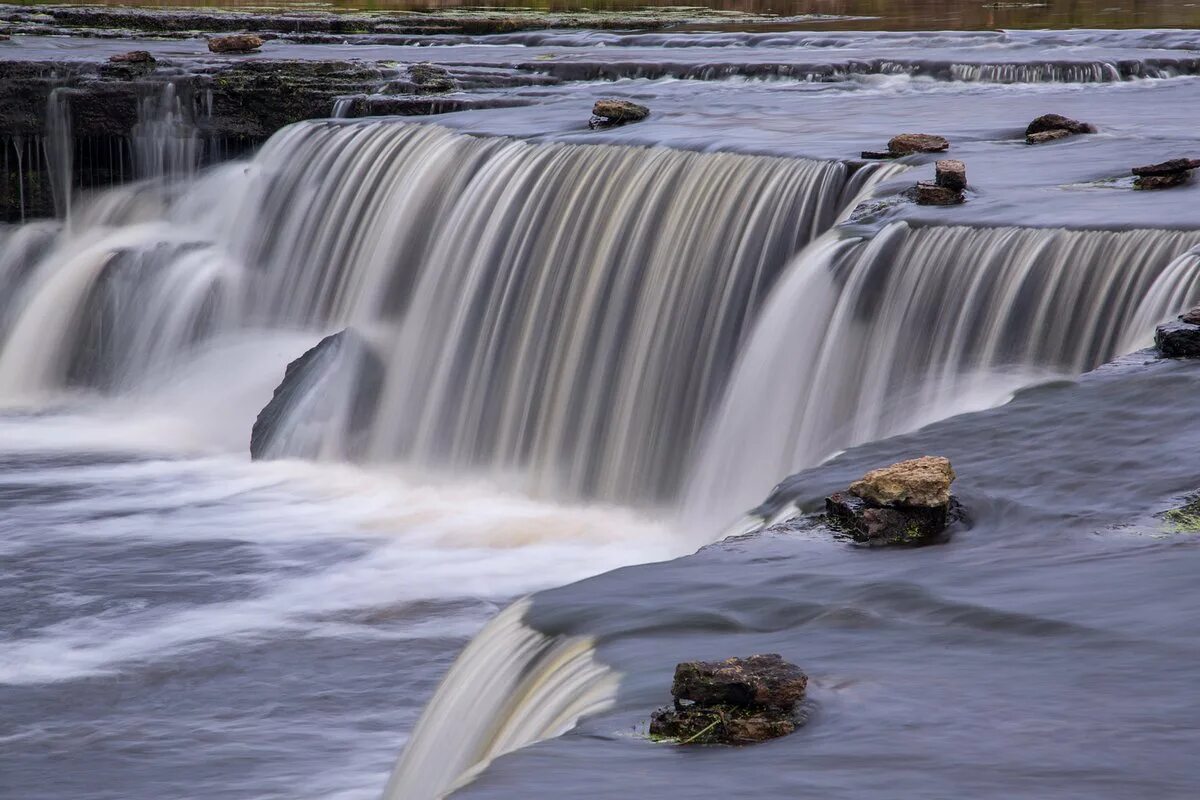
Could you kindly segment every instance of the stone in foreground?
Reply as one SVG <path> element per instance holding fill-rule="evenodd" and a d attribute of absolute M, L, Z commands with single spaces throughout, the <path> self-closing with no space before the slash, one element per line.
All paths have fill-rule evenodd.
<path fill-rule="evenodd" d="M 208 40 L 208 47 L 211 52 L 218 53 L 247 53 L 256 51 L 263 45 L 264 41 L 261 37 L 250 34 L 234 34 L 234 35 L 214 37 Z"/>
<path fill-rule="evenodd" d="M 888 151 L 893 156 L 902 156 L 917 153 L 927 153 L 944 152 L 949 148 L 950 144 L 948 140 L 941 136 L 928 134 L 914 133 L 908 133 L 895 136 L 888 143 Z"/>
<path fill-rule="evenodd" d="M 870 471 L 848 488 L 850 493 L 876 506 L 925 507 L 945 506 L 950 501 L 950 487 L 956 476 L 949 460 L 943 457 L 924 456 L 920 458 L 903 461 L 887 467 Z"/>
<path fill-rule="evenodd" d="M 613 127 L 643 120 L 651 113 L 648 108 L 627 100 L 613 99 L 598 100 L 593 107 L 593 115 L 589 124 L 590 128 L 602 128 Z"/>
<path fill-rule="evenodd" d="M 797 667 L 775 653 L 715 662 L 685 662 L 677 665 L 672 688 L 674 707 L 657 710 L 651 717 L 650 730 L 651 736 L 673 739 L 682 744 L 714 744 L 737 745 L 752 744 L 792 733 L 798 725 L 794 715 L 796 705 L 804 699 L 808 677 Z"/>
<path fill-rule="evenodd" d="M 958 204 L 964 202 L 964 197 L 961 191 L 944 187 L 932 182 L 923 181 L 916 184 L 915 191 L 915 198 L 917 203 L 921 205 L 933 205 L 944 206 Z"/>
<path fill-rule="evenodd" d="M 936 162 L 935 169 L 935 181 L 938 186 L 957 192 L 965 190 L 967 186 L 966 171 L 965 163 L 956 159 L 941 159 Z"/>
<path fill-rule="evenodd" d="M 1087 134 L 1096 133 L 1097 129 L 1094 125 L 1076 120 L 1057 114 L 1046 114 L 1036 118 L 1027 126 L 1026 133 L 1027 137 L 1051 131 L 1066 131 L 1067 135 L 1074 134 Z"/>
<path fill-rule="evenodd" d="M 1159 325 L 1155 332 L 1155 344 L 1161 355 L 1167 358 L 1200 358 L 1200 305 L 1185 313 L 1175 320 Z"/>

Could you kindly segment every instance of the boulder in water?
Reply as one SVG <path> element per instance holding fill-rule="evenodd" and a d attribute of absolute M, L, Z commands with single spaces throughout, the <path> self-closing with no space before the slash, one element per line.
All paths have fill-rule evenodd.
<path fill-rule="evenodd" d="M 446 68 L 426 62 L 411 65 L 408 69 L 408 76 L 419 94 L 436 94 L 454 91 L 458 86 Z"/>
<path fill-rule="evenodd" d="M 1066 131 L 1070 134 L 1089 134 L 1096 133 L 1097 129 L 1094 125 L 1076 120 L 1057 114 L 1047 114 L 1035 118 L 1026 128 L 1026 137 L 1045 132 L 1060 130 Z"/>
<path fill-rule="evenodd" d="M 259 414 L 252 428 L 250 446 L 251 457 L 256 460 L 291 457 L 312 458 L 320 454 L 324 443 L 332 438 L 343 445 L 339 455 L 353 456 L 362 448 L 364 436 L 375 416 L 384 379 L 384 364 L 369 343 L 353 329 L 348 328 L 323 339 L 287 366 L 283 380 L 275 390 L 272 398 Z"/>
<path fill-rule="evenodd" d="M 1046 114 L 1035 119 L 1027 126 L 1025 134 L 1027 144 L 1033 145 L 1068 137 L 1077 134 L 1091 134 L 1096 132 L 1096 127 L 1092 124 L 1076 120 L 1057 114 Z"/>
<path fill-rule="evenodd" d="M 917 183 L 914 191 L 916 202 L 921 205 L 954 205 L 964 202 L 964 196 L 962 192 L 930 182 L 922 181 Z"/>
<path fill-rule="evenodd" d="M 1134 188 L 1138 190 L 1157 190 L 1171 188 L 1185 184 L 1190 180 L 1191 173 L 1187 171 L 1162 175 L 1150 175 L 1137 177 L 1134 181 Z"/>
<path fill-rule="evenodd" d="M 1131 173 L 1136 176 L 1134 184 L 1136 189 L 1148 190 L 1168 188 L 1184 184 L 1190 179 L 1192 170 L 1200 166 L 1200 160 L 1185 158 L 1178 158 L 1159 163 L 1132 168 Z"/>
<path fill-rule="evenodd" d="M 248 53 L 256 51 L 263 45 L 264 41 L 261 37 L 251 34 L 232 34 L 234 35 L 212 37 L 208 39 L 208 49 L 214 53 Z"/>
<path fill-rule="evenodd" d="M 871 471 L 852 484 L 846 492 L 838 492 L 826 498 L 826 520 L 835 530 L 848 535 L 856 541 L 870 545 L 921 544 L 934 540 L 944 531 L 959 508 L 949 490 L 956 476 L 947 458 L 925 456 Z"/>
<path fill-rule="evenodd" d="M 651 736 L 677 740 L 681 744 L 718 744 L 735 745 L 752 744 L 792 733 L 797 727 L 796 706 L 804 699 L 808 678 L 800 669 L 777 654 L 765 654 L 716 662 L 685 662 L 677 665 L 672 686 L 673 707 L 658 710 L 651 716 L 650 731 Z"/>
<path fill-rule="evenodd" d="M 935 181 L 938 186 L 957 192 L 961 192 L 967 187 L 966 170 L 964 161 L 954 159 L 941 159 L 936 162 L 935 169 Z"/>
<path fill-rule="evenodd" d="M 589 124 L 592 129 L 613 127 L 643 120 L 649 115 L 650 111 L 647 107 L 623 99 L 602 99 L 595 103 L 592 111 L 593 115 Z"/>
<path fill-rule="evenodd" d="M 921 133 L 905 133 L 893 137 L 888 143 L 888 151 L 863 151 L 861 155 L 863 159 L 892 159 L 916 153 L 930 153 L 943 152 L 949 148 L 950 144 L 948 140 L 941 136 Z"/>
<path fill-rule="evenodd" d="M 1197 306 L 1172 321 L 1159 325 L 1155 332 L 1155 344 L 1161 355 L 1167 358 L 1200 358 L 1200 306 Z"/>

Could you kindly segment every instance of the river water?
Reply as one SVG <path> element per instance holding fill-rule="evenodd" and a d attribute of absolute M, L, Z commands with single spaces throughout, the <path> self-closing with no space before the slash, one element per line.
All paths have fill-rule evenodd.
<path fill-rule="evenodd" d="M 260 57 L 369 59 L 552 76 L 554 83 L 473 90 L 486 108 L 420 118 L 311 121 L 282 130 L 249 159 L 192 172 L 197 135 L 169 102 L 138 133 L 149 181 L 71 198 L 62 218 L 5 229 L 0 261 L 0 798 L 268 798 L 621 797 L 649 792 L 666 797 L 1187 798 L 1195 795 L 1194 578 L 1200 540 L 1155 516 L 1195 491 L 1194 365 L 1158 361 L 1146 350 L 1155 325 L 1200 299 L 1198 189 L 1133 192 L 1128 167 L 1194 152 L 1200 49 L 1191 30 L 901 31 L 920 26 L 848 3 L 840 20 L 683 31 L 572 31 L 321 44 L 269 41 Z M 746 750 L 676 749 L 643 738 L 648 713 L 665 702 L 675 661 L 779 651 L 813 676 L 809 725 L 792 737 Z M 867 469 L 926 452 L 951 457 L 968 518 L 941 547 L 868 552 L 831 539 L 804 515 Z M 365 344 L 378 375 L 370 419 L 350 418 L 364 374 L 362 365 L 305 383 L 275 432 L 283 459 L 250 461 L 249 431 L 290 363 L 329 334 L 348 328 Z M 949 210 L 913 207 L 902 191 L 933 172 L 931 158 L 864 164 L 857 154 L 908 128 L 947 134 L 968 166 L 970 201 Z M 128 40 L 16 37 L 0 58 L 90 59 L 130 49 Z M 1093 121 L 1101 133 L 1031 149 L 1020 140 L 1026 122 L 1050 110 Z M 647 121 L 605 132 L 586 129 L 591 102 L 614 94 L 651 105 Z M 987 28 L 974 6 L 930 4 L 927 27 Z M 199 38 L 138 43 L 190 69 L 208 58 Z M 1052 3 L 1050 27 L 1110 25 L 1100 8 L 1082 22 Z M 1173 4 L 1148 5 L 1149 25 L 1187 24 Z"/>

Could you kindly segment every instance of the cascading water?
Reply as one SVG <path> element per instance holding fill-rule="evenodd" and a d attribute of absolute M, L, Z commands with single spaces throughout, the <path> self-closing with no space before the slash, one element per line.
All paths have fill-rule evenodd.
<path fill-rule="evenodd" d="M 699 520 L 727 519 L 752 506 L 776 481 L 847 447 L 904 431 L 959 413 L 991 406 L 1038 377 L 1076 375 L 1147 342 L 1155 324 L 1200 294 L 1200 256 L 1193 249 L 1200 235 L 1190 232 L 1143 230 L 1120 232 L 958 227 L 916 228 L 897 222 L 870 239 L 830 235 L 813 244 L 789 270 L 762 313 L 708 433 L 684 500 L 688 518 Z"/>
<path fill-rule="evenodd" d="M 122 392 L 167 362 L 184 360 L 199 341 L 256 327 L 325 329 L 353 325 L 374 332 L 388 366 L 378 422 L 367 457 L 525 474 L 529 485 L 545 493 L 654 501 L 668 498 L 732 362 L 751 316 L 790 257 L 835 222 L 874 181 L 897 167 L 852 168 L 841 163 L 638 148 L 532 144 L 459 135 L 435 127 L 377 123 L 303 124 L 279 133 L 253 162 L 217 169 L 186 186 L 157 194 L 138 187 L 119 190 L 79 220 L 22 282 L 0 350 L 0 396 L 12 400 L 81 385 Z M 325 451 L 343 455 L 334 425 Z"/>

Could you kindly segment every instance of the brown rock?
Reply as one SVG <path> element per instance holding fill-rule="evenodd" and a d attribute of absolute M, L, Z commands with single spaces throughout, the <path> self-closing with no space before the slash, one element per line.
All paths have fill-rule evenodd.
<path fill-rule="evenodd" d="M 1027 137 L 1037 134 L 1057 130 L 1063 130 L 1071 134 L 1088 134 L 1096 132 L 1096 127 L 1092 124 L 1076 120 L 1057 114 L 1046 114 L 1035 119 L 1027 126 L 1026 133 Z"/>
<path fill-rule="evenodd" d="M 894 156 L 901 156 L 916 153 L 929 153 L 946 151 L 950 145 L 949 141 L 943 137 L 935 135 L 915 133 L 907 133 L 895 136 L 888 142 L 888 150 Z"/>
<path fill-rule="evenodd" d="M 1163 176 L 1191 170 L 1200 167 L 1200 159 L 1178 158 L 1155 164 L 1131 168 L 1132 174 L 1139 177 L 1152 176 Z"/>
<path fill-rule="evenodd" d="M 626 100 L 616 99 L 606 99 L 595 102 L 593 109 L 593 116 L 589 124 L 593 128 L 613 127 L 643 120 L 649 115 L 650 111 L 647 107 Z"/>
<path fill-rule="evenodd" d="M 1188 182 L 1191 175 L 1190 170 L 1159 175 L 1146 175 L 1135 178 L 1134 188 L 1141 190 L 1157 190 L 1175 187 Z"/>
<path fill-rule="evenodd" d="M 916 203 L 923 205 L 937 205 L 941 206 L 958 204 L 964 202 L 964 197 L 961 191 L 952 189 L 933 183 L 922 181 L 917 184 L 915 190 Z"/>
<path fill-rule="evenodd" d="M 1063 129 L 1055 129 L 1026 135 L 1026 142 L 1029 146 L 1057 140 L 1067 138 L 1073 135 L 1070 131 Z"/>
<path fill-rule="evenodd" d="M 949 460 L 943 457 L 924 456 L 919 458 L 899 462 L 890 466 L 870 471 L 859 480 L 851 484 L 849 492 L 873 505 L 904 508 L 921 507 L 928 508 L 947 505 L 950 500 L 950 487 L 956 476 Z"/>
<path fill-rule="evenodd" d="M 235 34 L 233 35 L 213 37 L 208 40 L 208 47 L 211 52 L 218 53 L 248 53 L 258 50 L 264 43 L 263 39 L 253 34 Z"/>
<path fill-rule="evenodd" d="M 1196 325 L 1200 325 L 1200 304 L 1180 316 L 1180 320 L 1186 323 Z"/>
<path fill-rule="evenodd" d="M 745 708 L 765 708 L 790 709 L 804 697 L 808 678 L 798 667 L 785 661 L 776 653 L 740 658 L 732 658 L 719 662 L 685 662 L 677 665 L 672 686 L 672 695 L 679 701 L 689 701 L 702 706 L 726 705 Z"/>
<path fill-rule="evenodd" d="M 152 64 L 156 63 L 156 59 L 147 51 L 138 50 L 110 56 L 109 61 L 113 63 L 126 64 Z"/>
<path fill-rule="evenodd" d="M 950 159 L 937 160 L 935 167 L 936 184 L 941 187 L 955 191 L 960 192 L 966 188 L 967 184 L 965 163 L 960 160 Z"/>

